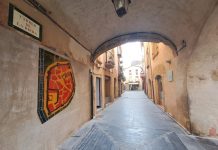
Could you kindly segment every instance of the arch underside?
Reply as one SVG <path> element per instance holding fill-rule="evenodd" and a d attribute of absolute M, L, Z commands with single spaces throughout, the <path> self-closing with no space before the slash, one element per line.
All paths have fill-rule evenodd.
<path fill-rule="evenodd" d="M 99 46 L 98 47 L 94 52 L 92 55 L 92 61 L 93 61 L 99 56 L 108 50 L 112 49 L 116 47 L 126 43 L 129 42 L 139 41 L 142 42 L 154 42 L 156 43 L 161 42 L 167 45 L 173 50 L 173 54 L 176 55 L 178 54 L 177 49 L 177 47 L 172 40 L 171 40 L 165 36 L 162 35 L 158 33 L 150 32 L 137 32 L 135 33 L 131 33 L 123 35 L 118 36 L 111 39 L 107 41 L 106 41 Z"/>

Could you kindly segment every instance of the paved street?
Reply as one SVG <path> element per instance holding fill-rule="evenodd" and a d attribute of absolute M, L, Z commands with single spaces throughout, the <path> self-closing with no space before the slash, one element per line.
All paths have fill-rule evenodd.
<path fill-rule="evenodd" d="M 78 132 L 73 135 L 68 139 L 61 145 L 59 147 L 60 150 L 126 150 L 133 149 L 142 150 L 218 150 L 218 144 L 215 140 L 211 140 L 200 138 L 195 137 L 187 134 L 180 126 L 169 117 L 159 108 L 150 101 L 143 92 L 139 91 L 135 92 L 126 92 L 114 103 L 108 107 L 102 112 L 94 119 L 85 124 Z"/>

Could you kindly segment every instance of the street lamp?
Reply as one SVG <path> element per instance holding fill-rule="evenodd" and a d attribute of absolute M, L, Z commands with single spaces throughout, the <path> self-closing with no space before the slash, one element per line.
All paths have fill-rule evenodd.
<path fill-rule="evenodd" d="M 128 6 L 131 2 L 131 0 L 112 0 L 112 1 L 114 5 L 114 7 L 118 16 L 121 17 L 127 13 L 128 7 Z"/>

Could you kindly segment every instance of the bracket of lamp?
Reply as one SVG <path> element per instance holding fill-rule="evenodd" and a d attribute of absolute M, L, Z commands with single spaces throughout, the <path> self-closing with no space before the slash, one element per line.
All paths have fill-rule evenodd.
<path fill-rule="evenodd" d="M 185 40 L 182 40 L 180 48 L 177 49 L 177 53 L 178 52 L 185 48 L 186 46 L 187 48 L 187 44 Z"/>
<path fill-rule="evenodd" d="M 119 17 L 120 17 L 124 16 L 127 12 L 128 8 L 128 6 L 131 2 L 131 0 L 112 0 L 112 2 L 114 6 L 116 12 Z"/>

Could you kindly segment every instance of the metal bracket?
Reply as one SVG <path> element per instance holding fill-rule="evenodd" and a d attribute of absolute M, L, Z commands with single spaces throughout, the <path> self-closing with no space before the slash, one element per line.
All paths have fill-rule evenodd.
<path fill-rule="evenodd" d="M 187 44 L 185 40 L 182 40 L 181 46 L 178 50 L 177 48 L 177 52 L 178 52 L 185 48 L 186 46 L 187 48 Z"/>

